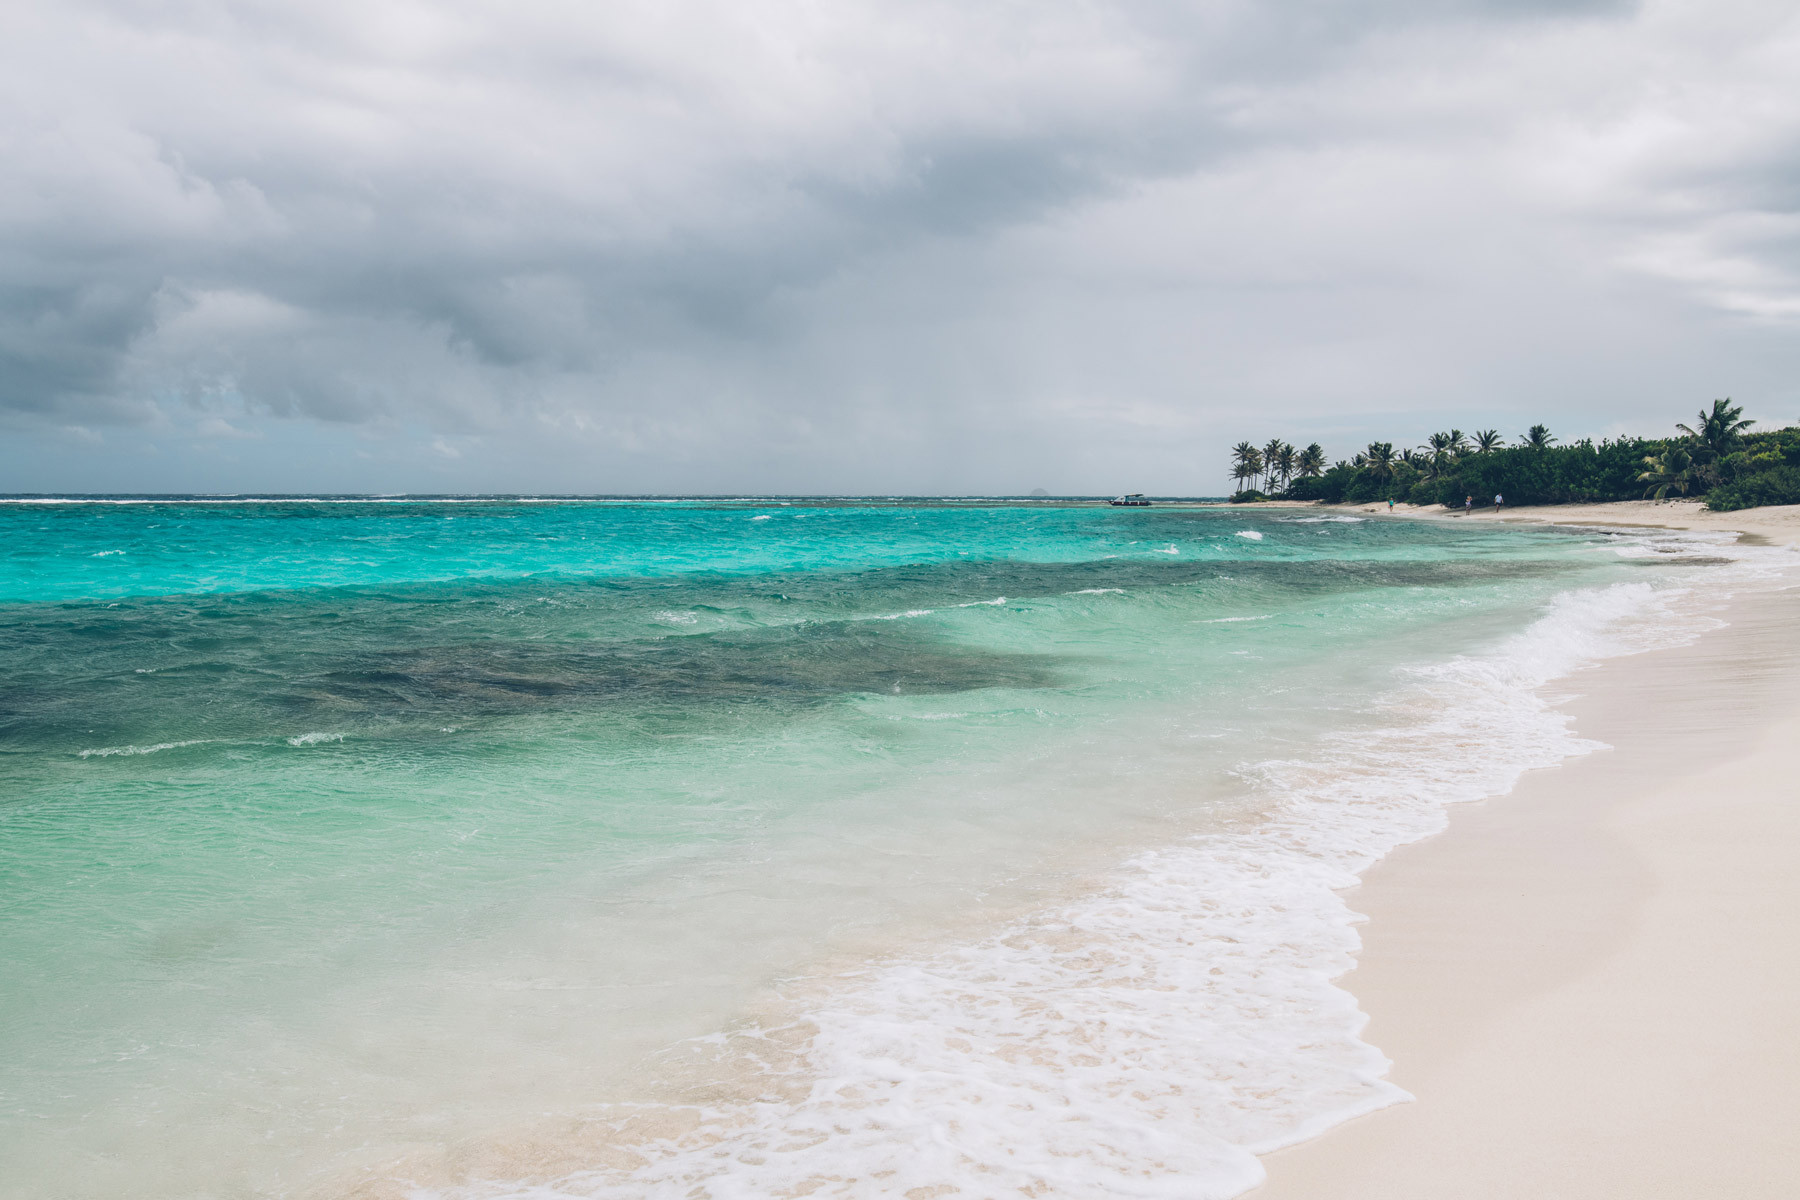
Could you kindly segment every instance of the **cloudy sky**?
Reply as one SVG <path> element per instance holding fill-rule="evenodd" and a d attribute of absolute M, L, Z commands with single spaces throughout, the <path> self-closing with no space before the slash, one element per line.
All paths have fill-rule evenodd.
<path fill-rule="evenodd" d="M 0 23 L 0 491 L 69 490 L 1219 492 L 1229 443 L 1278 435 L 1343 456 L 1374 435 L 1408 445 L 1447 425 L 1517 432 L 1540 419 L 1564 436 L 1662 432 L 1715 396 L 1732 395 L 1767 424 L 1800 419 L 1800 10 L 1787 0 L 1653 0 L 1647 4 L 1456 0 L 954 0 L 14 0 Z"/>

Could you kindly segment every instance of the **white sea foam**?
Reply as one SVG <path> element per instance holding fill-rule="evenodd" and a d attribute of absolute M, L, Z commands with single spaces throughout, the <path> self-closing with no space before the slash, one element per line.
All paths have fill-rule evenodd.
<path fill-rule="evenodd" d="M 1235 536 L 1254 541 L 1259 541 L 1263 540 L 1264 536 L 1260 531 L 1238 531 Z"/>
<path fill-rule="evenodd" d="M 202 744 L 211 739 L 198 739 L 161 743 L 145 746 L 130 745 L 121 747 L 114 747 L 87 749 L 80 750 L 77 755 L 83 758 L 98 757 L 146 755 L 168 750 Z"/>
<path fill-rule="evenodd" d="M 471 1194 L 529 1197 L 695 1198 L 1043 1195 L 1221 1200 L 1255 1186 L 1264 1176 L 1256 1155 L 1312 1136 L 1340 1120 L 1408 1098 L 1384 1077 L 1387 1060 L 1359 1037 L 1364 1021 L 1352 996 L 1332 982 L 1352 965 L 1358 919 L 1338 893 L 1388 850 L 1441 829 L 1447 804 L 1506 792 L 1522 773 L 1592 749 L 1540 692 L 1545 684 L 1607 657 L 1688 641 L 1716 621 L 1708 612 L 1729 572 L 1704 591 L 1626 584 L 1559 595 L 1535 624 L 1487 652 L 1404 673 L 1379 705 L 1387 719 L 1377 731 L 1331 735 L 1306 759 L 1245 763 L 1240 775 L 1268 804 L 1266 817 L 1132 857 L 1102 889 L 970 943 L 832 979 L 791 994 L 792 1023 L 713 1037 L 718 1079 L 751 1080 L 740 1101 L 712 1101 L 662 1113 L 666 1137 L 631 1137 L 645 1108 L 616 1111 L 621 1142 L 605 1158 L 623 1165 L 530 1185 L 478 1184 Z"/>
<path fill-rule="evenodd" d="M 105 557 L 125 554 L 124 550 L 115 549 L 96 552 L 91 557 Z"/>
<path fill-rule="evenodd" d="M 1640 535 L 1615 536 L 1610 547 L 1619 557 L 1634 559 L 1652 559 L 1672 557 L 1689 557 L 1731 546 L 1735 540 L 1732 535 L 1712 533 L 1690 533 L 1676 534 L 1647 532 Z"/>
<path fill-rule="evenodd" d="M 301 747 L 342 741 L 345 734 L 334 732 L 310 732 L 286 738 L 286 742 L 292 746 Z"/>
<path fill-rule="evenodd" d="M 900 613 L 882 614 L 861 619 L 888 621 L 916 618 L 935 614 L 938 610 L 933 609 L 912 609 Z M 950 606 L 952 608 L 963 608 L 987 606 L 1003 606 L 1008 602 L 1003 596 L 990 600 L 966 602 Z"/>
<path fill-rule="evenodd" d="M 1367 518 L 1343 515 L 1290 518 L 1276 518 L 1283 523 L 1363 523 Z"/>
<path fill-rule="evenodd" d="M 1272 619 L 1274 614 L 1266 614 L 1262 615 L 1227 617 L 1207 619 L 1198 623 L 1231 623 L 1252 622 Z"/>
<path fill-rule="evenodd" d="M 1088 588 L 1084 589 L 1080 589 L 1073 593 L 1077 595 L 1120 594 L 1124 594 L 1124 589 L 1118 588 Z"/>
<path fill-rule="evenodd" d="M 772 515 L 768 514 L 764 514 L 751 517 L 751 521 L 763 521 L 772 519 Z"/>

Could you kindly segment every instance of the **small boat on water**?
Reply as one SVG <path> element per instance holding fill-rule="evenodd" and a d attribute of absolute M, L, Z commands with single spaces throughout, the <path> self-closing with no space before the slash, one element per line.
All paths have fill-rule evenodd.
<path fill-rule="evenodd" d="M 1132 493 L 1116 497 L 1109 502 L 1110 506 L 1121 507 L 1149 507 L 1152 503 L 1141 493 Z"/>

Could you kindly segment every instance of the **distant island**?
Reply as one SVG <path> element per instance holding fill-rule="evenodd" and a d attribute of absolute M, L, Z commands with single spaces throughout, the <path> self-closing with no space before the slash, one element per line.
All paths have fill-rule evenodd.
<path fill-rule="evenodd" d="M 1389 501 L 1460 508 L 1471 498 L 1479 505 L 1504 495 L 1508 504 L 1584 503 L 1677 496 L 1703 498 L 1713 511 L 1800 503 L 1800 426 L 1752 433 L 1740 407 L 1723 398 L 1700 412 L 1694 426 L 1677 423 L 1677 435 L 1663 438 L 1584 439 L 1562 446 L 1543 424 L 1533 425 L 1510 447 L 1497 430 L 1437 432 L 1416 448 L 1396 451 L 1393 442 L 1372 442 L 1360 453 L 1327 467 L 1318 442 L 1301 449 L 1276 437 L 1260 448 L 1246 441 L 1231 448 L 1232 503 L 1283 500 L 1352 503 Z"/>

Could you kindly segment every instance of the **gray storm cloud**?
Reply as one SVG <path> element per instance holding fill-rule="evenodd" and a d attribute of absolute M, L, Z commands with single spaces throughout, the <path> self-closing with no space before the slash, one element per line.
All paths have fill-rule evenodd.
<path fill-rule="evenodd" d="M 0 405 L 11 490 L 147 486 L 719 490 L 1216 488 L 1218 442 L 1279 432 L 1345 450 L 1361 437 L 1547 419 L 1576 433 L 1661 428 L 1711 396 L 1733 393 L 1768 420 L 1800 412 L 1800 22 L 1785 4 L 1215 4 L 331 3 L 26 3 L 1 44 Z"/>

